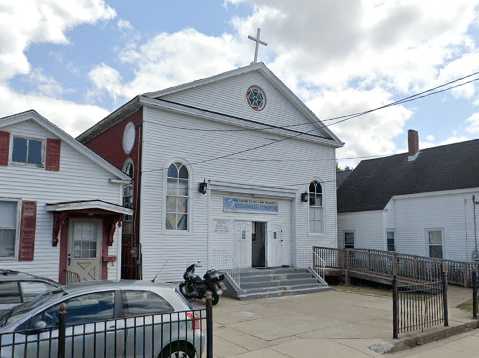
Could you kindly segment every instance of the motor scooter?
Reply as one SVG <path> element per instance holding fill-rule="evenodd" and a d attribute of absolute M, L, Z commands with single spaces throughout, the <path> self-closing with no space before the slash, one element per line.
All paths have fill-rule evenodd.
<path fill-rule="evenodd" d="M 184 281 L 179 286 L 180 292 L 187 298 L 191 298 L 202 299 L 206 297 L 206 293 L 210 291 L 212 295 L 212 304 L 215 305 L 219 302 L 219 297 L 223 294 L 226 289 L 226 287 L 223 281 L 225 277 L 223 273 L 213 269 L 207 270 L 203 277 L 203 278 L 195 274 L 195 269 L 200 266 L 197 264 L 193 264 L 188 266 L 183 276 Z"/>

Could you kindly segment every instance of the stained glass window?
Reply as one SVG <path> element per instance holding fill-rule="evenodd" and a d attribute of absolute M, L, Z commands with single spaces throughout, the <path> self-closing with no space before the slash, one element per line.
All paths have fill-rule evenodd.
<path fill-rule="evenodd" d="M 252 109 L 256 111 L 260 111 L 264 109 L 266 105 L 266 96 L 263 90 L 259 87 L 254 85 L 254 86 L 249 87 L 246 94 L 246 98 L 249 105 Z"/>
<path fill-rule="evenodd" d="M 174 162 L 168 169 L 167 187 L 166 210 L 166 229 L 171 230 L 188 230 L 188 198 L 189 200 L 188 185 L 189 176 L 188 169 L 181 162 Z"/>

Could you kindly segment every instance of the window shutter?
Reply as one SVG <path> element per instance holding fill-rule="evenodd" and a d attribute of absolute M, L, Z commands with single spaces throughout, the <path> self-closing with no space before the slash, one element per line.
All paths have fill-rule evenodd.
<path fill-rule="evenodd" d="M 51 171 L 59 171 L 60 167 L 60 160 L 61 144 L 61 140 L 57 139 L 48 138 L 46 144 L 46 154 L 45 169 Z"/>
<path fill-rule="evenodd" d="M 35 201 L 22 201 L 21 225 L 20 232 L 19 257 L 19 261 L 32 261 L 34 256 L 34 246 L 36 226 L 36 221 L 37 205 Z"/>
<path fill-rule="evenodd" d="M 0 131 L 0 165 L 4 166 L 8 165 L 9 157 L 9 152 L 10 132 Z"/>

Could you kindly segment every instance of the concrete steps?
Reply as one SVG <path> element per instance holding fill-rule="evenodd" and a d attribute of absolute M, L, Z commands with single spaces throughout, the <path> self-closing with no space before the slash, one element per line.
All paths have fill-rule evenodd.
<path fill-rule="evenodd" d="M 328 285 L 323 282 L 308 269 L 292 268 L 282 268 L 260 269 L 252 269 L 241 272 L 239 280 L 235 281 L 229 276 L 227 277 L 228 295 L 240 299 L 249 299 L 290 295 L 318 292 L 329 289 Z"/>

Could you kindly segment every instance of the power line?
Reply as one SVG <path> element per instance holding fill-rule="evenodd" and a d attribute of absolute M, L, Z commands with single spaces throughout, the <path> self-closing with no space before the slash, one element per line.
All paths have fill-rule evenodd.
<path fill-rule="evenodd" d="M 479 74 L 479 71 L 478 71 L 425 90 L 399 99 L 384 105 L 360 112 L 353 113 L 321 119 L 321 122 L 326 122 L 341 119 L 341 121 L 338 121 L 330 125 L 325 125 L 323 126 L 328 127 L 348 120 L 354 118 L 380 110 L 401 104 L 413 101 L 450 90 L 479 80 L 479 77 L 462 83 L 439 90 L 438 89 L 463 80 Z M 306 122 L 280 126 L 259 122 L 244 118 L 202 108 L 177 102 L 159 98 L 158 100 L 177 105 L 189 108 L 238 119 L 259 125 L 264 126 L 264 128 L 218 129 L 211 129 L 188 127 L 169 125 L 157 122 L 154 123 L 167 127 L 182 130 L 208 132 L 231 132 L 254 131 L 262 131 L 270 129 L 280 129 L 294 131 L 288 128 L 315 124 L 312 122 Z"/>
<path fill-rule="evenodd" d="M 479 77 L 471 80 L 452 86 L 439 90 L 431 92 L 431 90 L 443 87 L 447 84 L 440 85 L 428 90 L 404 98 L 376 108 L 355 114 L 352 114 L 347 117 L 328 125 L 323 126 L 329 127 L 373 112 L 382 109 L 426 97 L 453 89 L 479 80 Z M 317 129 L 316 128 L 305 132 L 300 132 L 294 135 L 271 141 L 264 144 L 249 148 L 215 157 L 202 160 L 190 164 L 193 165 L 201 164 L 212 161 L 227 158 L 235 155 L 244 153 L 262 148 L 291 139 L 297 138 L 300 136 L 308 134 Z M 157 169 L 144 170 L 143 172 L 150 172 L 167 170 L 169 168 L 159 168 Z M 462 79 L 473 76 L 474 74 L 478 74 L 479 72 L 465 76 L 457 80 L 449 81 L 448 84 L 456 82 Z"/>

